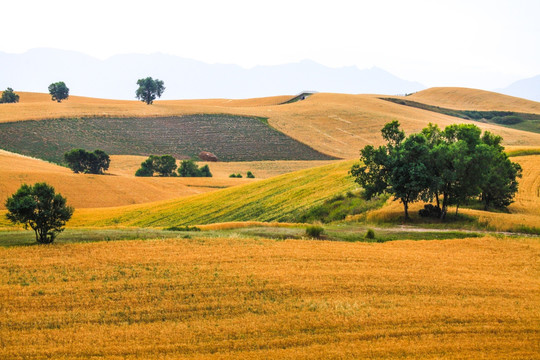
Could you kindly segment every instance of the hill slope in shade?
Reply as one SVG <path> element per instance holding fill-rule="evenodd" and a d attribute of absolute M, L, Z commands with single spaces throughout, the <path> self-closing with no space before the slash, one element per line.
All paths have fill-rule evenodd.
<path fill-rule="evenodd" d="M 256 182 L 243 186 L 220 190 L 203 196 L 196 196 L 183 199 L 167 201 L 149 204 L 105 209 L 82 209 L 76 212 L 72 220 L 68 225 L 72 227 L 84 226 L 125 226 L 148 227 L 167 227 L 181 225 L 200 225 L 220 222 L 239 221 L 273 221 L 285 219 L 287 216 L 314 206 L 335 195 L 356 188 L 355 182 L 347 175 L 353 161 L 347 161 L 291 173 Z"/>
<path fill-rule="evenodd" d="M 235 65 L 211 64 L 164 54 L 152 54 L 148 55 L 132 54 L 116 55 L 103 61 L 77 52 L 48 49 L 34 49 L 22 54 L 12 54 L 0 53 L 0 88 L 4 89 L 9 86 L 19 91 L 44 91 L 50 83 L 61 80 L 65 82 L 74 94 L 115 99 L 134 99 L 137 79 L 150 76 L 164 80 L 166 88 L 163 99 L 232 98 L 240 98 L 266 96 L 280 94 L 295 94 L 305 90 L 348 93 L 377 93 L 400 94 L 421 90 L 425 87 L 419 83 L 403 80 L 379 68 L 359 69 L 355 66 L 332 68 L 307 60 L 296 63 L 271 66 L 258 66 L 248 69 Z"/>
<path fill-rule="evenodd" d="M 502 89 L 498 90 L 498 92 L 508 95 L 527 99 L 535 101 L 540 103 L 540 75 L 538 75 L 533 77 L 517 81 L 506 87 Z"/>
<path fill-rule="evenodd" d="M 540 114 L 540 102 L 532 101 L 517 97 L 505 95 L 498 93 L 475 89 L 451 87 L 436 87 L 421 91 L 406 97 L 406 99 L 430 105 L 459 110 L 475 110 L 488 111 L 493 110 Z"/>

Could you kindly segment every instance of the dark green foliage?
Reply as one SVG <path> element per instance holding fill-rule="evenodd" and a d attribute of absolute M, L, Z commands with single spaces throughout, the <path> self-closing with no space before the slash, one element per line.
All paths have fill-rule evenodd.
<path fill-rule="evenodd" d="M 69 96 L 69 89 L 64 82 L 57 82 L 50 85 L 49 85 L 48 89 L 53 101 L 56 101 L 60 103 L 61 101 L 67 99 Z"/>
<path fill-rule="evenodd" d="M 306 235 L 312 238 L 320 238 L 321 236 L 324 232 L 324 228 L 320 226 L 316 225 L 311 225 L 306 228 Z"/>
<path fill-rule="evenodd" d="M 212 177 L 212 175 L 208 166 L 209 165 L 204 165 L 203 167 L 199 168 L 195 162 L 191 160 L 184 160 L 181 164 L 179 170 L 178 168 L 178 173 L 180 177 Z"/>
<path fill-rule="evenodd" d="M 243 177 L 240 173 L 234 174 L 235 173 L 231 174 L 228 176 L 231 178 L 241 178 Z"/>
<path fill-rule="evenodd" d="M 456 215 L 460 205 L 467 203 L 469 199 L 480 196 L 486 209 L 491 205 L 502 207 L 509 205 L 517 189 L 517 178 L 521 173 L 521 168 L 509 160 L 501 144 L 502 138 L 487 132 L 483 135 L 477 126 L 471 124 L 449 125 L 442 131 L 435 125 L 430 124 L 419 134 L 413 134 L 403 141 L 404 137 L 399 129 L 399 124 L 392 122 L 384 127 L 382 133 L 388 144 L 377 149 L 367 145 L 361 152 L 361 164 L 354 165 L 350 172 L 364 189 L 367 198 L 387 191 L 404 204 L 405 217 L 408 218 L 408 204 L 419 200 L 428 201 L 435 200 L 437 205 L 420 210 L 420 216 L 427 217 L 437 215 L 444 220 L 449 205 L 456 205 Z"/>
<path fill-rule="evenodd" d="M 169 154 L 178 159 L 196 158 L 202 150 L 218 154 L 221 161 L 303 160 L 330 160 L 334 158 L 317 151 L 264 124 L 257 118 L 253 117 L 219 114 L 198 114 L 179 117 L 59 119 L 33 121 L 9 122 L 0 123 L 0 137 L 2 141 L 2 149 L 58 163 L 62 163 L 64 153 L 72 148 L 101 149 L 110 155 L 115 154 L 130 155 Z"/>
<path fill-rule="evenodd" d="M 520 123 L 524 121 L 520 116 L 514 115 L 510 115 L 508 116 L 504 116 L 502 117 L 498 116 L 491 118 L 492 122 L 499 124 L 506 125 L 512 125 Z"/>
<path fill-rule="evenodd" d="M 156 173 L 162 177 L 172 177 L 176 176 L 175 171 L 177 167 L 176 163 L 176 159 L 170 155 L 163 155 L 161 156 L 151 155 L 145 161 L 141 163 L 141 167 L 136 171 L 135 176 L 142 177 L 152 177 Z"/>
<path fill-rule="evenodd" d="M 255 177 L 251 171 L 248 171 L 246 175 L 247 178 L 255 178 Z"/>
<path fill-rule="evenodd" d="M 2 95 L 0 98 L 0 103 L 15 103 L 19 102 L 19 95 L 18 95 L 15 93 L 14 93 L 12 88 L 8 87 L 5 91 L 3 91 Z"/>
<path fill-rule="evenodd" d="M 148 105 L 152 104 L 156 97 L 160 98 L 165 89 L 164 82 L 158 79 L 154 80 L 151 76 L 146 78 L 140 79 L 136 82 L 139 87 L 136 91 L 136 98 L 144 102 Z"/>
<path fill-rule="evenodd" d="M 194 226 L 190 226 L 186 225 L 187 226 L 173 226 L 165 229 L 165 230 L 172 231 L 200 231 L 202 230 L 198 227 Z"/>
<path fill-rule="evenodd" d="M 36 241 L 41 244 L 45 244 L 52 243 L 59 232 L 63 231 L 64 225 L 72 216 L 74 209 L 66 205 L 66 199 L 59 194 L 55 194 L 54 188 L 46 183 L 37 183 L 33 186 L 23 184 L 16 193 L 7 199 L 6 204 L 6 208 L 8 209 L 7 218 L 15 224 L 19 223 L 23 224 L 26 230 L 29 226 L 35 233 Z"/>
<path fill-rule="evenodd" d="M 108 170 L 110 163 L 110 157 L 103 151 L 98 149 L 93 152 L 88 152 L 83 149 L 72 149 L 72 150 L 64 154 L 64 160 L 70 169 L 77 173 L 103 174 L 104 171 Z"/>
<path fill-rule="evenodd" d="M 368 229 L 364 237 L 366 238 L 364 239 L 375 239 L 375 234 L 374 230 L 370 229 Z"/>

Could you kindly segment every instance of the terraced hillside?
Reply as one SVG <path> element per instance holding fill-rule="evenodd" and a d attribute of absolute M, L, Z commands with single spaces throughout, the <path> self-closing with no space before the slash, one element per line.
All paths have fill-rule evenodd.
<path fill-rule="evenodd" d="M 48 95 L 21 93 L 21 102 L 17 104 L 3 104 L 0 108 L 0 122 L 34 119 L 92 116 L 128 117 L 175 116 L 186 114 L 229 114 L 267 118 L 272 127 L 297 140 L 325 154 L 341 158 L 358 158 L 359 149 L 368 144 L 381 144 L 380 130 L 387 122 L 398 119 L 407 133 L 419 131 L 431 121 L 442 127 L 458 122 L 471 122 L 429 111 L 407 107 L 379 99 L 380 95 L 315 94 L 304 100 L 284 105 L 278 105 L 285 97 L 239 100 L 228 100 L 224 99 L 200 100 L 156 101 L 151 107 L 136 101 L 114 101 L 74 97 L 60 104 L 51 102 Z M 504 137 L 505 145 L 520 146 L 534 146 L 540 144 L 540 134 L 536 134 L 495 125 L 474 122 L 484 130 L 488 130 Z M 492 108 L 493 101 L 487 103 L 487 110 L 506 110 L 526 113 L 539 112 L 533 108 L 539 103 L 522 100 Z M 488 93 L 491 97 L 495 93 Z"/>
<path fill-rule="evenodd" d="M 212 115 L 188 115 L 177 117 L 155 118 L 99 118 L 77 119 L 56 119 L 37 121 L 27 121 L 0 123 L 0 146 L 6 150 L 58 163 L 62 162 L 64 153 L 74 148 L 84 148 L 88 150 L 101 149 L 109 154 L 136 155 L 169 154 L 177 158 L 196 158 L 201 151 L 209 151 L 217 155 L 221 161 L 288 160 L 329 160 L 333 158 L 323 154 L 269 127 L 265 120 L 252 117 L 214 114 Z"/>

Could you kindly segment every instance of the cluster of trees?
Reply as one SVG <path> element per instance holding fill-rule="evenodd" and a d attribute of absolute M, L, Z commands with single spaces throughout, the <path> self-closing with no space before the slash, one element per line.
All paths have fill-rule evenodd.
<path fill-rule="evenodd" d="M 199 168 L 199 167 L 194 161 L 190 160 L 184 160 L 181 164 L 179 170 L 178 168 L 178 173 L 180 177 L 212 177 L 210 170 L 208 165 L 205 165 Z"/>
<path fill-rule="evenodd" d="M 110 163 L 110 156 L 101 150 L 96 150 L 93 152 L 88 152 L 83 149 L 72 149 L 72 150 L 64 154 L 64 159 L 69 168 L 76 173 L 103 174 L 104 171 L 108 170 Z"/>
<path fill-rule="evenodd" d="M 15 103 L 19 102 L 19 95 L 15 93 L 14 92 L 12 88 L 8 87 L 5 91 L 2 92 L 2 96 L 0 98 L 0 103 Z"/>
<path fill-rule="evenodd" d="M 153 177 L 155 172 L 162 177 L 174 177 L 178 176 L 183 177 L 213 177 L 207 164 L 201 167 L 201 168 L 191 160 L 186 160 L 182 161 L 177 171 L 176 159 L 170 155 L 165 155 L 159 156 L 155 155 L 151 155 L 145 161 L 141 163 L 141 167 L 136 171 L 135 176 L 146 177 Z"/>
<path fill-rule="evenodd" d="M 472 198 L 477 198 L 482 201 L 486 210 L 490 207 L 505 207 L 510 204 L 518 188 L 517 178 L 521 177 L 521 166 L 510 161 L 501 144 L 502 138 L 489 132 L 482 133 L 477 126 L 470 124 L 449 125 L 443 131 L 431 123 L 419 133 L 406 137 L 397 120 L 385 125 L 381 132 L 388 144 L 376 148 L 370 145 L 361 150 L 361 163 L 353 166 L 350 173 L 355 177 L 355 181 L 363 187 L 366 199 L 385 192 L 392 194 L 396 200 L 400 200 L 404 207 L 405 218 L 409 218 L 408 208 L 410 204 L 419 200 L 429 202 L 435 200 L 436 205 L 422 215 L 435 215 L 444 220 L 450 205 L 456 205 L 456 214 L 459 206 Z"/>

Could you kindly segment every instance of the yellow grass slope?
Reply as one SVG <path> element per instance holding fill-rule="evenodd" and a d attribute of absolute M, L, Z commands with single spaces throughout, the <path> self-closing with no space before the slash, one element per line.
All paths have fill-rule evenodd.
<path fill-rule="evenodd" d="M 187 224 L 191 225 L 238 221 L 274 221 L 322 202 L 335 195 L 356 188 L 355 184 L 347 174 L 353 162 L 345 161 L 321 167 L 303 170 L 251 183 L 246 185 L 219 190 L 212 193 L 185 198 L 148 204 L 104 209 L 79 209 L 67 226 L 74 227 L 128 226 L 145 227 L 166 227 Z"/>
<path fill-rule="evenodd" d="M 144 203 L 199 194 L 222 188 L 249 182 L 243 179 L 232 179 L 224 178 L 220 179 L 206 178 L 137 178 L 133 176 L 95 175 L 75 174 L 69 169 L 40 160 L 30 158 L 0 150 L 0 209 L 5 209 L 5 201 L 12 194 L 24 183 L 31 184 L 38 182 L 46 182 L 55 187 L 56 191 L 60 193 L 68 199 L 68 204 L 77 208 L 88 208 L 117 206 Z"/>
<path fill-rule="evenodd" d="M 467 121 L 419 109 L 404 106 L 381 100 L 375 95 L 356 95 L 319 93 L 311 96 L 305 100 L 285 105 L 274 105 L 283 98 L 270 98 L 239 100 L 195 100 L 157 101 L 152 107 L 136 101 L 114 101 L 74 97 L 60 104 L 52 102 L 45 94 L 32 94 L 25 100 L 26 93 L 21 93 L 21 102 L 17 104 L 3 104 L 0 108 L 0 121 L 7 121 L 78 116 L 121 116 L 125 117 L 146 116 L 168 116 L 198 113 L 222 113 L 266 117 L 270 125 L 290 136 L 324 153 L 343 158 L 356 158 L 361 148 L 368 144 L 382 144 L 380 130 L 388 121 L 399 120 L 407 133 L 417 132 L 431 122 L 443 127 L 456 122 L 462 123 Z M 483 129 L 491 131 L 503 137 L 506 145 L 521 146 L 534 146 L 540 144 L 540 134 L 531 133 L 488 124 L 474 123 Z M 527 107 L 520 110 L 527 113 Z"/>
<path fill-rule="evenodd" d="M 34 247 L 0 248 L 0 358 L 6 359 L 227 359 L 536 359 L 540 351 L 538 300 L 540 296 L 539 241 L 531 239 L 507 239 L 486 237 L 447 241 L 400 241 L 378 244 L 295 240 L 278 241 L 239 239 L 128 241 Z"/>
<path fill-rule="evenodd" d="M 540 103 L 533 101 L 520 98 L 482 90 L 466 88 L 450 87 L 435 87 L 415 93 L 403 98 L 410 100 L 430 105 L 459 110 L 478 110 L 483 111 L 496 110 L 540 114 Z"/>

